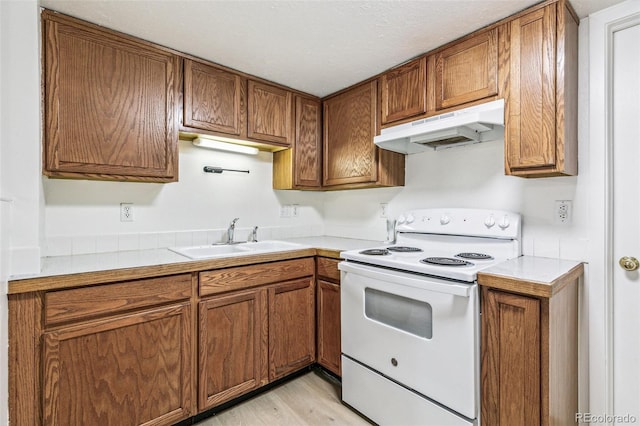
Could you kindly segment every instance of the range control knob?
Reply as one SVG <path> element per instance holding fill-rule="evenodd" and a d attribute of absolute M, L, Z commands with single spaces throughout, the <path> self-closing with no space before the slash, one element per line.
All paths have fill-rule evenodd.
<path fill-rule="evenodd" d="M 400 224 L 405 223 L 406 219 L 405 216 L 401 215 L 397 218 L 397 224 Z"/>
<path fill-rule="evenodd" d="M 496 223 L 495 219 L 493 215 L 489 215 L 485 220 L 484 223 L 487 228 L 492 228 L 495 224 Z"/>
<path fill-rule="evenodd" d="M 508 216 L 505 215 L 500 221 L 498 225 L 501 229 L 505 229 L 509 227 L 510 225 L 509 219 Z"/>
<path fill-rule="evenodd" d="M 450 223 L 451 219 L 447 214 L 443 214 L 440 219 L 440 223 L 443 225 L 448 225 L 446 224 Z"/>
<path fill-rule="evenodd" d="M 409 224 L 414 222 L 415 218 L 413 215 L 409 214 L 406 218 L 406 223 Z"/>

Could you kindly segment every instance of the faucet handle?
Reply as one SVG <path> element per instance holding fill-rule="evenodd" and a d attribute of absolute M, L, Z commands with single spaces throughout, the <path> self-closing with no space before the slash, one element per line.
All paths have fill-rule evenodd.
<path fill-rule="evenodd" d="M 257 242 L 257 236 L 258 226 L 254 226 L 250 236 L 250 241 L 253 242 Z"/>
<path fill-rule="evenodd" d="M 230 226 L 230 227 L 234 227 L 236 223 L 239 219 L 240 218 L 235 218 L 231 221 Z"/>

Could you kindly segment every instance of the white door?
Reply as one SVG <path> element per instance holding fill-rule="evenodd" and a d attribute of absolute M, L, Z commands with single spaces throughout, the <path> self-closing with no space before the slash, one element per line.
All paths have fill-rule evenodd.
<path fill-rule="evenodd" d="M 640 276 L 638 271 L 624 271 L 618 262 L 625 256 L 640 259 L 640 0 L 630 0 L 590 15 L 586 26 L 581 24 L 581 41 L 588 41 L 588 55 L 582 43 L 582 57 L 588 56 L 589 97 L 588 115 L 582 110 L 582 129 L 588 128 L 588 160 L 586 169 L 590 195 L 590 250 L 585 295 L 588 331 L 588 350 L 588 375 L 582 375 L 580 412 L 596 416 L 583 424 L 640 424 Z M 584 382 L 589 382 L 587 403 L 585 396 Z M 588 29 L 588 39 L 583 36 Z"/>
<path fill-rule="evenodd" d="M 611 33 L 611 98 L 612 113 L 610 121 L 611 133 L 613 192 L 612 217 L 613 251 L 612 313 L 613 325 L 613 403 L 612 411 L 614 423 L 622 424 L 625 420 L 616 416 L 628 416 L 627 424 L 635 417 L 635 422 L 640 422 L 640 268 L 640 183 L 640 17 L 623 23 Z"/>

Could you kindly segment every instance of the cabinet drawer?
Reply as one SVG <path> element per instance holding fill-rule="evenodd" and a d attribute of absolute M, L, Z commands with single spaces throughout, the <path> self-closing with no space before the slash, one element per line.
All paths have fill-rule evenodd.
<path fill-rule="evenodd" d="M 327 258 L 319 257 L 317 259 L 317 275 L 330 280 L 339 282 L 340 278 L 340 271 L 338 270 L 338 266 L 339 260 Z"/>
<path fill-rule="evenodd" d="M 192 293 L 191 288 L 191 274 L 182 274 L 178 275 L 101 285 L 89 287 L 49 292 L 45 294 L 45 324 L 50 325 L 75 320 L 84 319 L 147 307 L 190 298 Z"/>
<path fill-rule="evenodd" d="M 200 295 L 202 296 L 273 283 L 285 281 L 306 276 L 310 276 L 314 274 L 314 262 L 313 258 L 305 258 L 285 261 L 230 268 L 200 273 Z"/>

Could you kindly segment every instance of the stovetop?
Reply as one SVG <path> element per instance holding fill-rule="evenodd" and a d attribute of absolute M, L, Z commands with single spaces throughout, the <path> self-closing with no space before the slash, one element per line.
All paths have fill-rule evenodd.
<path fill-rule="evenodd" d="M 364 250 L 350 250 L 341 253 L 341 257 L 348 261 L 354 261 L 387 268 L 469 282 L 474 282 L 480 270 L 520 255 L 520 215 L 508 212 L 489 210 L 451 209 L 429 209 L 409 211 L 399 217 L 398 231 L 395 243 L 382 245 Z"/>

